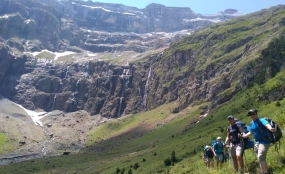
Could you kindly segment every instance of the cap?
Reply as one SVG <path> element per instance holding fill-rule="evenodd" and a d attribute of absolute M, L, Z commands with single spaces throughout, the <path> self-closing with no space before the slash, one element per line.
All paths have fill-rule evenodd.
<path fill-rule="evenodd" d="M 232 115 L 230 115 L 226 118 L 229 119 L 234 119 L 234 116 Z"/>
<path fill-rule="evenodd" d="M 221 137 L 217 137 L 217 140 L 221 140 Z"/>
<path fill-rule="evenodd" d="M 250 109 L 248 113 L 248 116 L 250 116 L 250 113 L 254 113 L 257 114 L 258 110 L 254 109 Z"/>

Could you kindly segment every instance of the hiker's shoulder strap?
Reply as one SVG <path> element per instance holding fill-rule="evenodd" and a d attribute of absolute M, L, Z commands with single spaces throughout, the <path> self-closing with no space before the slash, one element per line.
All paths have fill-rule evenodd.
<path fill-rule="evenodd" d="M 264 118 L 258 118 L 258 121 L 257 122 L 261 128 L 266 129 L 267 129 L 266 126 L 268 124 L 269 124 L 267 120 Z"/>

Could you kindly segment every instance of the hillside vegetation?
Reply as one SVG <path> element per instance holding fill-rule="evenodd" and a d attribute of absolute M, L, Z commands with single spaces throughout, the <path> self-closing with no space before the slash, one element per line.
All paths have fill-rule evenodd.
<path fill-rule="evenodd" d="M 230 173 L 232 169 L 231 163 L 224 163 L 221 170 L 215 169 L 207 170 L 201 158 L 202 146 L 210 144 L 211 140 L 219 136 L 225 139 L 226 129 L 228 125 L 227 116 L 232 115 L 248 124 L 251 119 L 246 116 L 249 109 L 254 108 L 259 109 L 259 115 L 273 118 L 285 132 L 285 102 L 284 98 L 285 76 L 284 62 L 285 58 L 285 13 L 284 6 L 278 6 L 223 23 L 216 24 L 199 31 L 188 37 L 172 45 L 164 53 L 161 61 L 157 68 L 155 77 L 161 83 L 153 83 L 152 90 L 153 97 L 160 97 L 170 102 L 158 107 L 150 99 L 148 104 L 154 109 L 134 115 L 129 115 L 103 124 L 93 130 L 88 137 L 88 147 L 79 153 L 66 156 L 47 157 L 40 159 L 7 165 L 0 167 L 1 173 L 69 173 L 99 174 L 128 173 L 179 173 L 183 174 L 190 173 Z M 194 74 L 203 79 L 207 71 L 209 75 L 206 86 L 216 83 L 219 87 L 230 79 L 227 90 L 218 92 L 209 96 L 205 94 L 189 100 L 189 93 L 183 91 L 182 86 L 177 92 L 180 98 L 171 100 L 171 94 L 162 93 L 164 87 L 172 86 L 171 82 L 184 76 L 188 77 Z M 269 149 L 268 164 L 270 171 L 277 173 L 284 173 L 285 155 L 284 145 L 285 139 L 283 137 L 278 155 L 274 150 L 274 145 Z M 258 164 L 252 152 L 247 149 L 246 154 L 246 171 L 250 173 L 259 173 Z M 176 66 L 175 55 L 181 52 L 186 56 L 184 58 L 193 58 L 189 63 Z M 173 67 L 164 67 L 164 62 L 169 62 Z M 212 77 L 210 71 L 217 71 Z M 192 63 L 196 65 L 189 68 Z M 2 146 L 1 139 L 0 134 L 0 146 Z"/>

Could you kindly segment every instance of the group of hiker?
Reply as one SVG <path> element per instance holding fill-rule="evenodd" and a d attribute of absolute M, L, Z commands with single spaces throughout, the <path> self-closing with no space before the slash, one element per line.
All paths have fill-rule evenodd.
<path fill-rule="evenodd" d="M 254 135 L 254 151 L 257 158 L 259 162 L 259 166 L 262 174 L 268 174 L 268 169 L 266 161 L 266 156 L 271 142 L 268 138 L 268 131 L 273 132 L 275 132 L 277 128 L 272 127 L 266 119 L 258 117 L 258 111 L 255 109 L 250 109 L 247 115 L 250 116 L 252 120 L 249 127 L 250 129 L 249 131 L 245 131 L 243 127 L 239 124 L 238 120 L 231 115 L 227 117 L 227 119 L 230 125 L 227 129 L 227 134 L 224 144 L 221 140 L 221 137 L 217 137 L 216 142 L 211 146 L 207 145 L 205 148 L 205 152 L 203 158 L 207 167 L 214 167 L 214 156 L 216 159 L 217 168 L 222 168 L 222 163 L 225 157 L 225 149 L 228 149 L 229 155 L 233 162 L 233 167 L 236 172 L 243 173 L 244 168 L 243 153 L 244 155 L 245 144 L 244 142 L 249 136 Z M 267 131 L 264 131 L 263 127 L 267 127 Z"/>

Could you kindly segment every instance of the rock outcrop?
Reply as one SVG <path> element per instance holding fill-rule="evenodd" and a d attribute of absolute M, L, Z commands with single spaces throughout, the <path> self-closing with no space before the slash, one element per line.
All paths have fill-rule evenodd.
<path fill-rule="evenodd" d="M 250 82 L 265 66 L 262 58 L 254 63 L 260 65 L 255 67 L 253 71 L 250 67 L 253 62 L 247 62 L 247 55 L 255 55 L 259 48 L 250 42 L 256 37 L 248 36 L 238 40 L 234 40 L 228 35 L 250 30 L 252 26 L 236 29 L 220 28 L 226 32 L 217 33 L 213 31 L 195 34 L 171 45 L 169 49 L 158 51 L 140 58 L 128 55 L 124 58 L 119 56 L 120 53 L 131 51 L 138 53 L 164 47 L 180 36 L 163 32 L 143 33 L 153 31 L 174 31 L 187 28 L 195 22 L 205 16 L 193 13 L 189 8 L 171 8 L 156 4 L 151 4 L 144 9 L 138 9 L 116 4 L 107 4 L 79 1 L 40 1 L 24 0 L 20 2 L 12 0 L 5 0 L 0 5 L 0 23 L 5 24 L 0 26 L 13 26 L 14 31 L 4 27 L 0 28 L 1 39 L 0 52 L 0 93 L 11 100 L 29 109 L 41 109 L 46 111 L 59 110 L 70 112 L 81 110 L 88 111 L 91 115 L 100 114 L 105 117 L 117 118 L 125 114 L 135 113 L 154 108 L 167 102 L 178 101 L 180 108 L 174 108 L 174 112 L 178 112 L 195 101 L 208 101 L 213 103 L 212 107 L 224 102 Z M 30 54 L 43 50 L 56 51 L 73 50 L 74 54 L 58 60 L 56 58 L 45 55 L 36 58 Z M 236 10 L 227 10 L 215 16 L 210 16 L 202 21 L 209 21 L 221 16 L 225 19 L 235 16 Z M 99 56 L 86 56 L 86 49 L 92 53 L 106 52 Z M 283 64 L 283 59 L 272 61 L 272 66 L 276 67 Z M 245 63 L 241 68 L 233 70 L 233 66 L 237 68 L 242 59 Z M 107 58 L 107 52 L 112 52 L 114 57 Z M 283 27 L 282 20 L 275 27 Z M 242 47 L 238 54 L 232 52 Z M 192 28 L 203 26 L 196 23 Z M 218 44 L 227 41 L 228 45 Z M 268 40 L 264 40 L 264 45 L 268 44 Z M 117 64 L 118 59 L 124 60 Z M 247 18 L 239 20 L 252 20 Z M 220 27 L 220 24 L 212 27 Z M 217 49 L 217 55 L 213 52 Z M 228 93 L 223 92 L 230 89 Z"/>
<path fill-rule="evenodd" d="M 150 45 L 141 45 L 150 38 L 144 35 L 138 36 L 140 34 L 154 32 L 172 32 L 184 30 L 193 30 L 197 28 L 204 27 L 210 24 L 231 19 L 241 14 L 232 11 L 216 15 L 208 16 L 196 14 L 189 8 L 167 7 L 157 4 L 151 4 L 143 9 L 116 4 L 110 4 L 87 1 L 75 1 L 67 0 L 63 1 L 55 0 L 42 0 L 38 1 L 32 0 L 24 0 L 20 1 L 14 0 L 4 0 L 0 5 L 0 36 L 7 40 L 11 40 L 11 44 L 20 51 L 30 52 L 31 51 L 39 51 L 45 49 L 55 52 L 58 51 L 74 50 L 78 52 L 82 49 L 94 52 L 133 50 L 139 52 L 146 51 Z"/>

